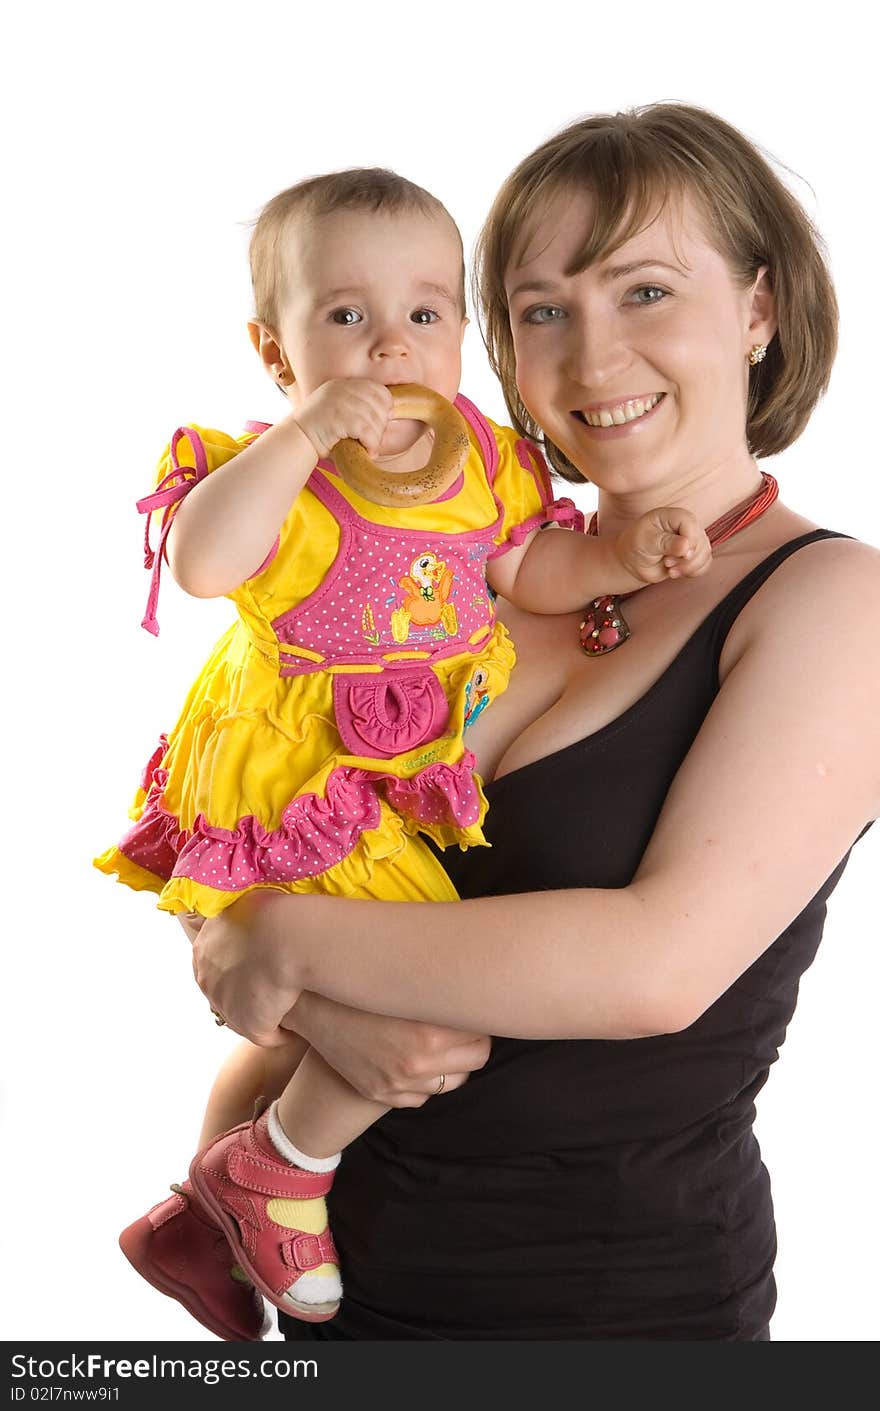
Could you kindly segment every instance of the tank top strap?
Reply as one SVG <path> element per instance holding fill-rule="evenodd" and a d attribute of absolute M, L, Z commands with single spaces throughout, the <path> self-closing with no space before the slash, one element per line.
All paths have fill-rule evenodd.
<path fill-rule="evenodd" d="M 781 545 L 751 570 L 718 604 L 705 625 L 710 626 L 714 645 L 715 663 L 717 667 L 725 641 L 737 617 L 755 594 L 778 568 L 790 557 L 804 547 L 821 540 L 852 537 L 840 532 L 823 529 L 816 529 L 789 541 Z"/>

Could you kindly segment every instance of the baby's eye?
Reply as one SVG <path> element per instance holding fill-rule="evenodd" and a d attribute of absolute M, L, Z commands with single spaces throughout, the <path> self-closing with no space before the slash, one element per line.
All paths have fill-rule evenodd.
<path fill-rule="evenodd" d="M 558 306 L 549 305 L 531 307 L 522 317 L 522 322 L 532 324 L 543 324 L 563 320 L 566 316 L 565 311 Z"/>
<path fill-rule="evenodd" d="M 351 325 L 362 321 L 362 316 L 359 311 L 353 308 L 346 307 L 334 310 L 331 316 L 332 321 L 341 325 Z"/>
<path fill-rule="evenodd" d="M 668 291 L 658 286 L 641 286 L 632 291 L 631 298 L 634 303 L 642 305 L 647 305 L 659 303 L 668 297 Z"/>
<path fill-rule="evenodd" d="M 438 321 L 439 315 L 433 310 L 426 308 L 420 308 L 412 312 L 410 317 L 412 322 L 423 325 L 428 325 Z"/>

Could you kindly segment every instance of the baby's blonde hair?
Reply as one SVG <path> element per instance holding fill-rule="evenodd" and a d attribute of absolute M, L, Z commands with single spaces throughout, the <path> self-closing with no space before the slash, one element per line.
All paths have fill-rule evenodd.
<path fill-rule="evenodd" d="M 463 316 L 465 311 L 465 280 L 463 251 L 460 232 L 443 204 L 425 189 L 389 170 L 378 168 L 357 168 L 322 175 L 304 180 L 278 193 L 263 207 L 255 223 L 249 249 L 256 318 L 277 332 L 286 279 L 283 256 L 283 242 L 293 219 L 298 216 L 320 217 L 342 210 L 386 211 L 394 214 L 415 212 L 431 217 L 440 216 L 448 220 L 462 250 L 462 259 L 458 295 Z"/>

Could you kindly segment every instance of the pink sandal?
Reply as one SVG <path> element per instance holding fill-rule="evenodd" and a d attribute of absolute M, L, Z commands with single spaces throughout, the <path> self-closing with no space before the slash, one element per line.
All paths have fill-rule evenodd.
<path fill-rule="evenodd" d="M 265 1112 L 254 1121 L 240 1125 L 212 1140 L 192 1161 L 189 1176 L 198 1198 L 223 1230 L 236 1260 L 259 1291 L 278 1308 L 303 1321 L 324 1322 L 336 1315 L 340 1300 L 305 1303 L 291 1290 L 301 1276 L 326 1264 L 338 1265 L 338 1255 L 328 1226 L 317 1235 L 277 1223 L 268 1212 L 272 1200 L 308 1200 L 328 1194 L 336 1172 L 314 1173 L 290 1164 L 277 1155 L 267 1131 L 268 1116 Z"/>
<path fill-rule="evenodd" d="M 227 1341 L 260 1341 L 273 1326 L 255 1287 L 233 1273 L 234 1258 L 222 1229 L 196 1198 L 188 1180 L 181 1186 L 173 1186 L 171 1195 L 125 1229 L 118 1239 L 121 1249 L 132 1266 L 150 1285 L 181 1303 L 193 1317 L 216 1336 Z"/>

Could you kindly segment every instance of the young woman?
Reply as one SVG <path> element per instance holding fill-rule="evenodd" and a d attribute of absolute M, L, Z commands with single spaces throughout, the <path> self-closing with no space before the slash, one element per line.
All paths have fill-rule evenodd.
<path fill-rule="evenodd" d="M 635 113 L 580 121 L 527 157 L 500 191 L 481 240 L 479 276 L 487 342 L 516 426 L 542 440 L 556 469 L 599 487 L 595 533 L 612 536 L 654 502 L 682 505 L 699 517 L 715 547 L 710 571 L 683 584 L 657 583 L 624 602 L 600 598 L 576 615 L 504 614 L 519 656 L 510 691 L 475 725 L 471 743 L 488 786 L 491 851 L 442 857 L 462 901 L 419 906 L 283 896 L 248 899 L 202 928 L 193 948 L 197 978 L 214 1007 L 251 1040 L 271 1046 L 293 1025 L 362 1090 L 377 1087 L 368 1011 L 495 1036 L 489 1060 L 462 1086 L 461 1075 L 484 1058 L 438 1027 L 415 1043 L 400 1025 L 414 1091 L 457 1089 L 415 1113 L 392 1112 L 349 1149 L 331 1207 L 349 1283 L 343 1314 L 317 1331 L 287 1324 L 288 1336 L 334 1338 L 577 1338 L 766 1340 L 774 1302 L 775 1233 L 769 1183 L 752 1130 L 754 1099 L 776 1057 L 850 847 L 879 811 L 880 554 L 797 515 L 756 462 L 795 440 L 827 383 L 836 343 L 836 303 L 816 237 L 804 212 L 750 143 L 711 113 L 661 104 Z"/>

